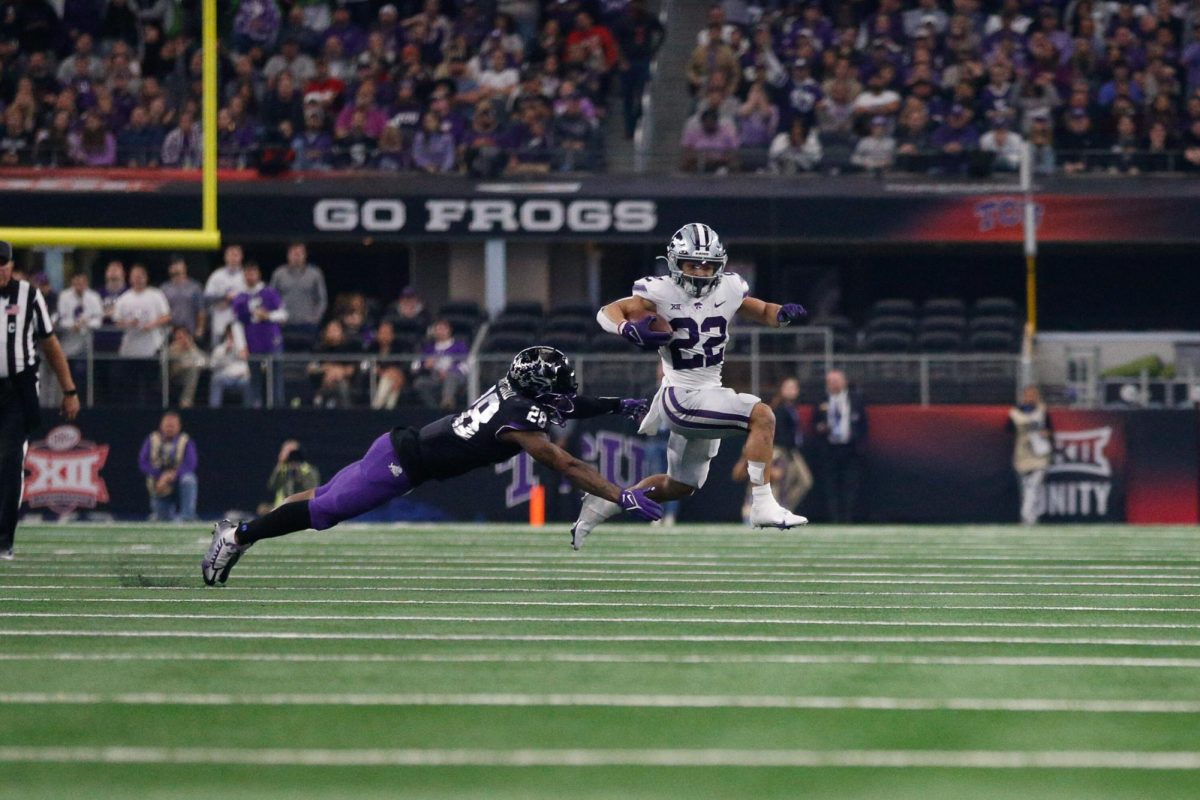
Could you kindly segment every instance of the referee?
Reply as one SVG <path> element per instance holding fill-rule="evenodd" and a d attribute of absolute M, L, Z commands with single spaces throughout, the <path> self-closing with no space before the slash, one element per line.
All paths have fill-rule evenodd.
<path fill-rule="evenodd" d="M 66 359 L 54 333 L 46 302 L 40 291 L 24 280 L 13 280 L 12 244 L 0 240 L 0 559 L 12 561 L 15 532 L 24 483 L 24 463 L 28 435 L 41 426 L 37 378 L 39 360 L 35 341 L 50 364 L 63 390 L 62 413 L 67 420 L 75 419 L 80 407 L 78 396 Z"/>

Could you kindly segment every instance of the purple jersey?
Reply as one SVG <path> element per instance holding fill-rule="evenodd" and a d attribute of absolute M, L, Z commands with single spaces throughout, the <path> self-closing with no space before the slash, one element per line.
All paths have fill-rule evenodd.
<path fill-rule="evenodd" d="M 282 351 L 282 332 L 280 322 L 273 319 L 254 321 L 254 311 L 261 309 L 277 317 L 283 304 L 279 293 L 276 289 L 261 283 L 254 289 L 241 293 L 234 298 L 232 305 L 235 316 L 243 326 L 248 352 L 256 354 L 277 353 Z"/>

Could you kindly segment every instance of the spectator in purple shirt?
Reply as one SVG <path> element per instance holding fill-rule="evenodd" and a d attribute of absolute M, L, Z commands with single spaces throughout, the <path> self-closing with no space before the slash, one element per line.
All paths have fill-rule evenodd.
<path fill-rule="evenodd" d="M 236 52 L 244 53 L 255 47 L 268 50 L 275 44 L 282 22 L 281 12 L 275 0 L 240 0 L 233 22 L 233 44 Z"/>
<path fill-rule="evenodd" d="M 355 92 L 355 99 L 353 104 L 346 104 L 342 109 L 336 120 L 335 130 L 339 136 L 346 136 L 350 131 L 354 113 L 360 111 L 364 113 L 363 128 L 366 135 L 374 139 L 378 139 L 388 122 L 388 117 L 376 102 L 376 88 L 375 83 L 369 80 L 362 83 Z"/>
<path fill-rule="evenodd" d="M 333 14 L 333 21 L 325 32 L 325 39 L 336 38 L 340 40 L 343 51 L 347 57 L 357 56 L 366 47 L 366 35 L 362 28 L 352 22 L 350 13 L 344 6 L 338 5 Z"/>
<path fill-rule="evenodd" d="M 736 168 L 738 143 L 736 130 L 731 122 L 722 122 L 716 109 L 707 109 L 700 114 L 700 125 L 686 129 L 681 142 L 683 151 L 681 169 L 691 172 L 709 172 L 726 171 Z"/>
<path fill-rule="evenodd" d="M 454 170 L 456 147 L 453 135 L 440 129 L 440 119 L 432 110 L 423 117 L 422 128 L 414 137 L 412 149 L 412 162 L 417 169 L 430 173 L 446 173 Z"/>
<path fill-rule="evenodd" d="M 150 519 L 162 522 L 169 521 L 192 522 L 196 520 L 196 503 L 198 491 L 196 472 L 198 461 L 197 448 L 189 435 L 183 432 L 179 414 L 167 411 L 161 419 L 159 427 L 146 438 L 139 453 L 138 461 L 140 470 L 145 477 L 151 508 Z"/>
<path fill-rule="evenodd" d="M 116 144 L 115 137 L 106 127 L 99 114 L 90 110 L 84 116 L 82 129 L 69 135 L 71 158 L 74 163 L 85 166 L 101 167 L 114 166 L 116 159 Z"/>
<path fill-rule="evenodd" d="M 305 113 L 305 129 L 294 138 L 292 146 L 296 154 L 295 167 L 299 170 L 327 170 L 333 167 L 333 140 L 324 128 L 324 115 L 318 106 L 310 106 Z"/>
<path fill-rule="evenodd" d="M 464 384 L 467 372 L 465 360 L 470 351 L 466 342 L 453 336 L 451 324 L 446 319 L 438 319 L 432 326 L 432 336 L 422 346 L 420 358 L 413 362 L 414 388 L 428 408 L 452 409 L 456 407 L 458 395 Z"/>
<path fill-rule="evenodd" d="M 283 352 L 282 326 L 289 318 L 278 291 L 262 281 L 261 269 L 255 261 L 247 261 L 243 269 L 246 291 L 237 295 L 232 302 L 232 308 L 236 319 L 241 323 L 249 355 L 268 359 Z M 284 404 L 284 386 L 282 365 L 272 359 L 272 403 L 276 408 Z M 261 363 L 254 363 L 251 370 L 250 404 L 258 408 L 262 396 L 261 385 L 265 377 Z"/>
<path fill-rule="evenodd" d="M 931 137 L 931 145 L 941 151 L 940 163 L 943 169 L 949 172 L 954 172 L 965 169 L 970 153 L 978 150 L 980 135 L 977 128 L 970 121 L 970 111 L 964 105 L 955 105 L 951 109 L 946 121 L 934 131 Z"/>

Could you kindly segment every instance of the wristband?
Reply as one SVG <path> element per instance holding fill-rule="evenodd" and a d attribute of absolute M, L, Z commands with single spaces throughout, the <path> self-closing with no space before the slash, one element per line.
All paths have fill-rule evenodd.
<path fill-rule="evenodd" d="M 66 397 L 78 396 L 78 389 L 73 389 L 71 390 L 65 390 L 61 393 Z"/>

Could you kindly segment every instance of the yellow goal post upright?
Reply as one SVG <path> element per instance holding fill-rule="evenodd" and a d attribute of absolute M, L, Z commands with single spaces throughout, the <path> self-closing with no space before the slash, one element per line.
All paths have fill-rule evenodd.
<path fill-rule="evenodd" d="M 5 240 L 18 247 L 70 247 L 148 249 L 208 250 L 219 248 L 221 239 L 217 218 L 217 54 L 218 47 L 217 27 L 217 0 L 202 0 L 202 126 L 203 148 L 202 181 L 202 223 L 200 229 L 130 228 L 10 227 L 0 227 L 0 240 Z"/>

